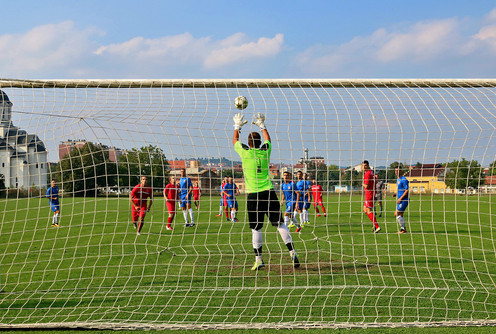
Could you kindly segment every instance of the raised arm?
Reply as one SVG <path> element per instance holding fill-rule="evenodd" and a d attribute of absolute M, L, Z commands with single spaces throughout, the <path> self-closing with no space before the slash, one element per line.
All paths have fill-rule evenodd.
<path fill-rule="evenodd" d="M 233 145 L 234 145 L 239 141 L 239 137 L 240 131 L 243 125 L 244 125 L 248 122 L 245 120 L 244 119 L 244 115 L 241 113 L 237 113 L 233 118 L 234 124 L 234 128 L 233 141 Z"/>

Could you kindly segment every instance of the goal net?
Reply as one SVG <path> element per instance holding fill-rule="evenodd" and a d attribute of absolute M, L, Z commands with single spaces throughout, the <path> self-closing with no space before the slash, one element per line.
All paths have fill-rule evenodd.
<path fill-rule="evenodd" d="M 496 125 L 496 80 L 6 80 L 0 80 L 0 209 L 0 328 L 39 327 L 162 328 L 304 328 L 324 327 L 489 324 L 496 320 L 496 202 Z M 277 229 L 267 221 L 262 228 L 264 269 L 251 270 L 255 257 L 246 205 L 246 188 L 241 159 L 233 145 L 234 98 L 245 95 L 249 104 L 243 113 L 248 123 L 243 128 L 239 140 L 246 145 L 248 133 L 260 130 L 253 122 L 257 113 L 264 113 L 272 146 L 269 173 L 280 201 L 283 172 L 302 172 L 322 188 L 322 203 L 308 207 L 308 221 L 299 232 L 289 228 L 301 267 L 293 268 L 292 258 Z M 177 212 L 168 230 L 169 212 L 163 193 L 171 175 L 179 181 L 181 170 L 202 190 L 198 202 L 192 199 L 192 213 L 175 206 Z M 133 226 L 130 193 L 145 175 L 155 196 L 139 236 Z M 220 188 L 226 175 L 232 177 L 239 190 L 236 222 L 222 204 Z M 373 202 L 363 187 L 365 159 L 377 178 L 367 184 L 384 184 Z M 409 206 L 402 207 L 403 221 L 395 216 L 399 200 L 391 195 L 404 190 L 395 173 L 409 181 Z M 53 178 L 58 190 L 58 207 L 46 197 Z M 398 233 L 403 225 L 407 233 Z"/>

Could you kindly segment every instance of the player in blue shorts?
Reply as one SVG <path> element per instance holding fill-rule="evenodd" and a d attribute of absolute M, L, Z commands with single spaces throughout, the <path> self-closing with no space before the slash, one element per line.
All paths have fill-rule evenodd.
<path fill-rule="evenodd" d="M 238 204 L 236 198 L 239 194 L 239 190 L 235 183 L 234 185 L 233 179 L 232 177 L 228 177 L 227 183 L 224 185 L 223 189 L 223 193 L 226 199 L 227 205 L 231 210 L 230 220 L 233 222 L 237 222 L 240 221 L 236 218 L 236 214 L 238 209 Z"/>
<path fill-rule="evenodd" d="M 310 195 L 309 194 L 309 189 L 306 182 L 303 178 L 303 174 L 300 170 L 296 174 L 297 181 L 296 182 L 296 188 L 300 193 L 300 195 L 297 207 L 297 211 L 299 212 L 300 222 L 301 225 L 304 225 L 309 222 L 307 220 L 307 216 L 309 217 L 308 211 L 305 207 L 305 198 Z"/>
<path fill-rule="evenodd" d="M 402 169 L 399 165 L 395 170 L 395 173 L 398 178 L 397 181 L 397 194 L 393 194 L 393 197 L 397 197 L 397 205 L 396 210 L 394 214 L 397 220 L 400 225 L 400 230 L 398 233 L 402 234 L 407 232 L 405 224 L 405 220 L 403 216 L 406 209 L 409 203 L 409 182 L 403 174 L 402 176 Z"/>
<path fill-rule="evenodd" d="M 295 217 L 296 207 L 299 200 L 300 194 L 296 188 L 296 184 L 292 181 L 291 177 L 291 173 L 287 171 L 283 173 L 283 181 L 281 185 L 282 197 L 281 204 L 286 204 L 286 210 L 284 214 L 284 222 L 288 227 L 292 227 L 296 225 L 296 232 L 300 232 L 302 228 Z"/>
<path fill-rule="evenodd" d="M 193 190 L 193 186 L 192 182 L 190 178 L 186 176 L 186 169 L 182 168 L 180 174 L 181 175 L 180 182 L 180 206 L 182 210 L 185 221 L 185 226 L 190 227 L 195 226 L 194 219 L 194 215 L 193 210 L 191 206 L 191 199 Z M 189 218 L 187 217 L 189 212 Z M 191 223 L 189 220 L 190 217 Z"/>
<path fill-rule="evenodd" d="M 54 213 L 51 226 L 54 227 L 59 227 L 60 210 L 59 195 L 59 189 L 54 178 L 51 181 L 51 187 L 47 190 L 46 197 L 48 198 L 51 209 Z"/>
<path fill-rule="evenodd" d="M 310 208 L 312 200 L 312 194 L 311 190 L 312 186 L 312 182 L 310 181 L 307 173 L 303 173 L 303 179 L 305 182 L 305 186 L 307 193 L 304 197 L 304 208 L 306 213 L 304 218 L 306 223 L 310 223 L 309 214 L 308 209 Z"/>

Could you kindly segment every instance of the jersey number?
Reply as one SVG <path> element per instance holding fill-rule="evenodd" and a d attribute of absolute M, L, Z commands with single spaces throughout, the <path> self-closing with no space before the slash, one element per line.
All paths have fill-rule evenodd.
<path fill-rule="evenodd" d="M 256 160 L 257 168 L 257 173 L 260 173 L 258 174 L 262 173 L 262 163 L 261 159 L 257 158 Z"/>

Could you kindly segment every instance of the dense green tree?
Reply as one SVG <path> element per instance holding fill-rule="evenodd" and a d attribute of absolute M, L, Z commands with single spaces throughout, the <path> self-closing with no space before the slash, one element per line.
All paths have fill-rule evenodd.
<path fill-rule="evenodd" d="M 132 187 L 138 184 L 141 176 L 148 176 L 150 186 L 153 188 L 160 189 L 164 187 L 168 181 L 169 170 L 168 167 L 169 165 L 165 155 L 162 149 L 156 146 L 150 145 L 140 148 L 135 148 L 126 152 L 126 153 L 119 157 L 119 186 L 125 186 Z"/>
<path fill-rule="evenodd" d="M 80 196 L 96 196 L 100 187 L 106 187 L 116 184 L 116 171 L 117 167 L 115 163 L 109 160 L 108 150 L 101 145 L 88 142 L 83 146 L 72 150 L 69 155 L 64 156 L 56 168 L 54 177 L 60 177 L 59 181 L 64 191 L 67 195 Z"/>
<path fill-rule="evenodd" d="M 397 177 L 395 173 L 395 169 L 399 166 L 403 168 L 403 173 L 406 173 L 408 170 L 404 164 L 396 161 L 392 163 L 391 163 L 389 167 L 386 172 L 385 178 L 385 182 L 388 183 L 395 183 L 397 179 Z"/>
<path fill-rule="evenodd" d="M 484 177 L 483 169 L 479 163 L 475 160 L 467 160 L 463 157 L 462 160 L 455 160 L 452 162 L 446 164 L 447 169 L 448 171 L 445 176 L 445 181 L 446 185 L 453 189 L 465 189 L 471 187 L 478 189 L 484 182 L 485 175 Z"/>
<path fill-rule="evenodd" d="M 360 187 L 362 184 L 363 174 L 358 172 L 350 167 L 345 170 L 345 171 L 341 176 L 341 185 L 347 185 L 351 187 Z"/>

